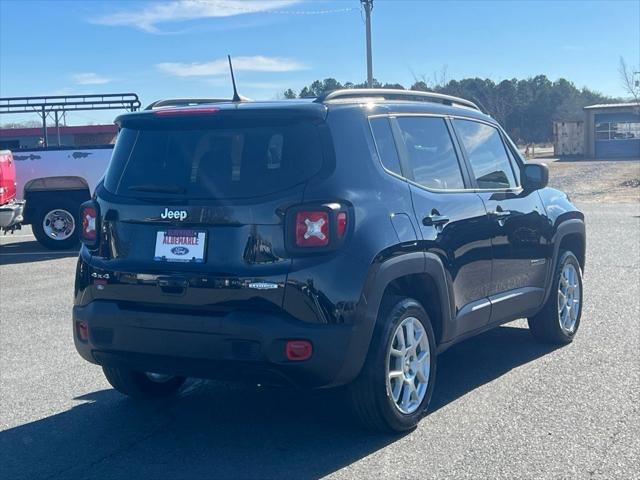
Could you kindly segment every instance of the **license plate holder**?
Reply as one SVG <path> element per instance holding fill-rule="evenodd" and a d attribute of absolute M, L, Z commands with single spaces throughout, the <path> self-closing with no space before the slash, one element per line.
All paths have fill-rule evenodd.
<path fill-rule="evenodd" d="M 190 263 L 204 263 L 205 259 L 207 232 L 188 229 L 169 229 L 156 232 L 156 237 L 154 257 L 154 261 Z"/>

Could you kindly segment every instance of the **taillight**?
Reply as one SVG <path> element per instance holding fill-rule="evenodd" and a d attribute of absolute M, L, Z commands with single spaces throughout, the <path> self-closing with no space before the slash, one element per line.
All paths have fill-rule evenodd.
<path fill-rule="evenodd" d="M 339 212 L 337 215 L 337 229 L 336 227 L 337 235 L 340 239 L 341 238 L 345 235 L 347 227 L 347 213 L 345 212 Z"/>
<path fill-rule="evenodd" d="M 90 247 L 94 247 L 97 245 L 99 238 L 99 226 L 100 222 L 98 205 L 93 201 L 89 201 L 82 204 L 80 208 L 80 220 L 81 224 L 80 239 L 83 243 Z"/>
<path fill-rule="evenodd" d="M 317 247 L 328 246 L 330 237 L 329 230 L 329 216 L 327 212 L 317 211 L 301 211 L 296 214 L 296 247 Z"/>
<path fill-rule="evenodd" d="M 346 238 L 350 221 L 349 216 L 350 208 L 339 203 L 328 203 L 317 205 L 303 205 L 294 207 L 287 213 L 287 247 L 290 252 L 302 254 L 309 253 L 319 253 L 333 250 L 340 247 Z"/>

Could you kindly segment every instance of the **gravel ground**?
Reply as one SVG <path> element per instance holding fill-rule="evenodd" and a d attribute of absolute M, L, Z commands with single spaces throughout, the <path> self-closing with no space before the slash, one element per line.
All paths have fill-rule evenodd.
<path fill-rule="evenodd" d="M 603 203 L 640 203 L 640 160 L 608 161 L 555 161 L 555 159 L 537 159 L 533 161 L 546 161 L 550 168 L 550 186 L 566 191 L 575 202 Z"/>
<path fill-rule="evenodd" d="M 560 349 L 535 344 L 523 321 L 517 321 L 457 345 L 441 356 L 431 411 L 415 431 L 402 436 L 375 435 L 358 429 L 344 411 L 339 395 L 331 392 L 302 392 L 249 387 L 193 380 L 177 399 L 144 404 L 127 399 L 110 389 L 99 368 L 84 362 L 74 351 L 70 322 L 75 252 L 43 252 L 26 230 L 18 237 L 0 237 L 0 471 L 6 479 L 121 478 L 185 479 L 204 478 L 315 478 L 327 476 L 338 479 L 384 478 L 408 479 L 443 478 L 639 478 L 640 450 L 640 363 L 640 206 L 582 203 L 588 226 L 588 259 L 584 285 L 586 302 L 577 341 Z"/>

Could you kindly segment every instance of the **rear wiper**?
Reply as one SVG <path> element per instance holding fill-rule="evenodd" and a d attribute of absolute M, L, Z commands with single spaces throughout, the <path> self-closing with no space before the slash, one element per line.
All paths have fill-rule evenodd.
<path fill-rule="evenodd" d="M 127 190 L 146 192 L 164 193 L 175 194 L 182 194 L 186 193 L 185 187 L 160 185 L 146 184 L 138 185 L 129 186 Z"/>

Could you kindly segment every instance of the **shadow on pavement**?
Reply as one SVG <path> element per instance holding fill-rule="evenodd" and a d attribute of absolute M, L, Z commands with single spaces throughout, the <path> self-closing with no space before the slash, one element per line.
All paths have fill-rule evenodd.
<path fill-rule="evenodd" d="M 78 257 L 78 248 L 66 250 L 49 250 L 41 245 L 37 241 L 31 240 L 29 241 L 9 243 L 0 245 L 0 265 L 4 265 L 28 263 L 43 261 L 60 258 Z"/>
<path fill-rule="evenodd" d="M 507 373 L 513 369 L 537 359 L 559 348 L 559 346 L 541 344 L 534 340 L 528 329 L 505 325 L 456 345 L 439 356 L 436 386 L 430 405 L 430 412 L 434 412 L 475 389 Z"/>
<path fill-rule="evenodd" d="M 340 391 L 302 391 L 253 387 L 214 382 L 192 381 L 178 398 L 145 404 L 130 400 L 111 390 L 97 391 L 76 399 L 85 402 L 67 411 L 4 431 L 0 435 L 0 459 L 4 478 L 172 478 L 318 478 L 345 467 L 402 438 L 363 431 L 356 426 L 343 405 Z M 527 329 L 505 326 L 458 345 L 441 356 L 432 410 L 440 409 L 476 388 L 497 378 L 512 369 L 549 353 L 553 349 L 535 344 Z"/>

